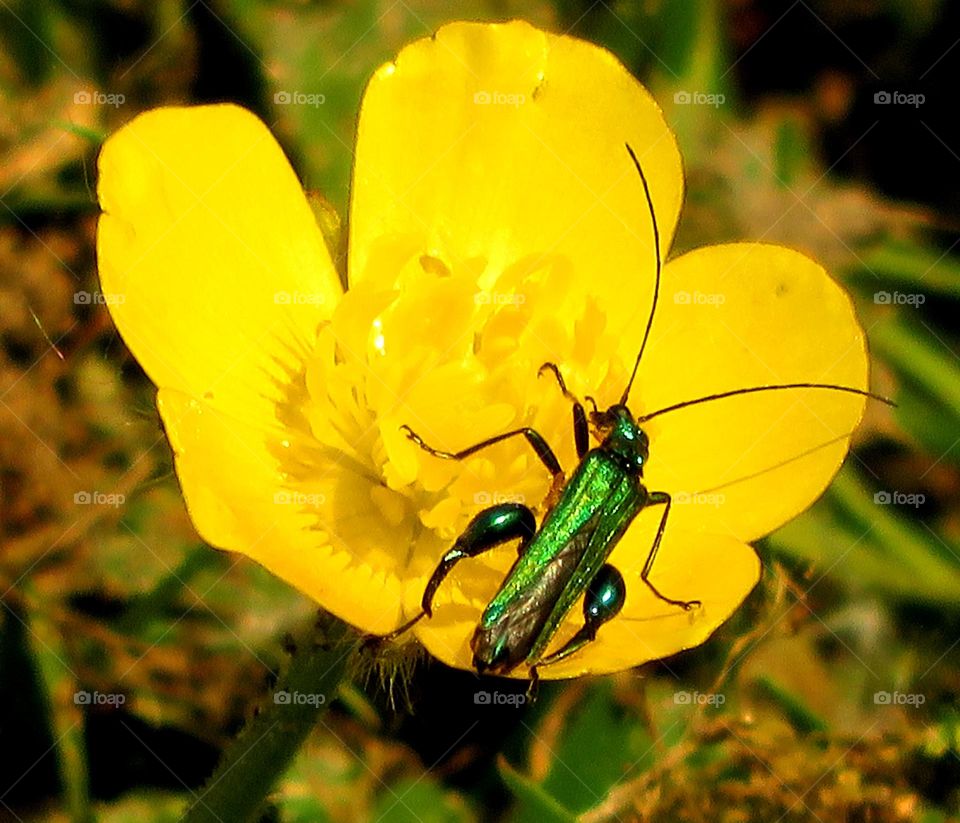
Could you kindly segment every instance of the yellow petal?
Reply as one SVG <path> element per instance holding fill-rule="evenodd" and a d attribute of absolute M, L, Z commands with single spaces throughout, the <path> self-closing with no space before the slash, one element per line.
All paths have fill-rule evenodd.
<path fill-rule="evenodd" d="M 866 389 L 868 364 L 863 334 L 846 293 L 813 261 L 790 249 L 756 244 L 737 244 L 700 249 L 670 262 L 663 272 L 663 286 L 650 341 L 629 400 L 631 408 L 640 415 L 681 402 L 734 389 L 795 382 L 814 382 Z M 804 510 L 822 493 L 841 463 L 866 401 L 861 396 L 826 390 L 800 389 L 746 395 L 705 403 L 666 414 L 643 425 L 650 438 L 650 455 L 645 475 L 648 488 L 673 493 L 676 502 L 670 515 L 680 529 L 726 533 L 748 542 L 766 534 Z"/>
<path fill-rule="evenodd" d="M 572 677 L 580 674 L 614 672 L 666 657 L 701 644 L 737 609 L 759 580 L 761 569 L 759 558 L 751 547 L 729 536 L 685 532 L 673 527 L 666 531 L 650 576 L 651 581 L 663 595 L 671 598 L 701 601 L 701 606 L 686 612 L 657 598 L 643 582 L 640 576 L 659 517 L 659 509 L 652 509 L 631 530 L 609 559 L 623 574 L 627 587 L 627 595 L 623 613 L 599 630 L 597 640 L 583 652 L 557 664 L 555 673 L 548 667 L 543 670 L 551 677 Z"/>
<path fill-rule="evenodd" d="M 350 284 L 378 278 L 391 288 L 404 264 L 415 255 L 427 254 L 454 270 L 473 270 L 484 295 L 497 300 L 497 279 L 512 266 L 532 271 L 546 263 L 573 272 L 571 287 L 555 295 L 569 309 L 560 316 L 579 317 L 589 293 L 599 296 L 615 328 L 650 305 L 654 259 L 651 220 L 641 181 L 624 146 L 628 142 L 641 160 L 655 203 L 665 257 L 682 199 L 682 172 L 676 143 L 652 97 L 609 52 L 581 40 L 549 34 L 517 21 L 498 25 L 454 23 L 405 48 L 394 62 L 380 67 L 367 88 L 361 110 L 350 222 Z"/>
<path fill-rule="evenodd" d="M 542 678 L 553 679 L 620 671 L 702 644 L 736 609 L 759 580 L 760 564 L 754 549 L 732 537 L 685 532 L 671 527 L 666 531 L 650 579 L 663 595 L 677 599 L 700 600 L 703 605 L 688 612 L 659 600 L 640 577 L 659 521 L 660 508 L 653 508 L 640 516 L 608 559 L 623 575 L 627 590 L 623 612 L 598 630 L 597 639 L 566 659 L 538 670 Z M 473 665 L 469 644 L 479 613 L 493 594 L 502 575 L 486 557 L 463 561 L 438 592 L 433 619 L 420 621 L 416 629 L 417 636 L 434 656 L 453 666 L 470 669 Z M 574 606 L 547 652 L 555 651 L 583 624 L 582 605 Z M 503 549 L 495 564 L 508 566 L 513 559 L 512 550 Z M 521 666 L 512 674 L 516 677 L 527 677 L 527 669 Z"/>
<path fill-rule="evenodd" d="M 127 344 L 159 388 L 158 405 L 176 455 L 177 470 L 191 516 L 200 534 L 214 546 L 244 552 L 357 626 L 386 632 L 398 619 L 399 587 L 389 559 L 369 543 L 397 530 L 387 529 L 362 468 L 340 451 L 309 437 L 309 425 L 295 425 L 306 395 L 303 384 L 308 354 L 314 350 L 318 326 L 336 307 L 341 289 L 323 241 L 293 170 L 267 128 L 253 114 L 231 105 L 159 110 L 144 113 L 108 140 L 100 157 L 98 258 L 102 287 L 116 323 Z M 377 609 L 370 609 L 363 591 L 379 597 Z"/>
<path fill-rule="evenodd" d="M 341 291 L 332 263 L 295 174 L 267 127 L 249 111 L 228 105 L 189 108 L 164 108 L 141 114 L 107 141 L 99 157 L 99 198 L 103 210 L 98 229 L 98 261 L 102 288 L 114 319 L 128 346 L 156 385 L 177 389 L 246 420 L 275 420 L 275 406 L 289 377 L 315 340 L 317 324 L 330 315 Z"/>
<path fill-rule="evenodd" d="M 407 509 L 399 522 L 394 510 L 405 501 L 342 459 L 343 455 L 314 442 L 294 442 L 289 431 L 248 425 L 203 402 L 176 391 L 161 388 L 157 402 L 176 457 L 176 469 L 192 519 L 202 537 L 213 546 L 241 551 L 345 620 L 365 631 L 385 634 L 399 623 L 402 593 L 403 555 L 389 550 L 412 540 L 413 512 Z"/>

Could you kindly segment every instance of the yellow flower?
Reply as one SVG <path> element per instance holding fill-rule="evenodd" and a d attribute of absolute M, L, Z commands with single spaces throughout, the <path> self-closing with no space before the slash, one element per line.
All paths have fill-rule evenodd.
<path fill-rule="evenodd" d="M 656 255 L 648 205 L 625 143 L 638 155 L 649 183 L 665 258 L 681 206 L 683 179 L 677 146 L 655 101 L 611 54 L 593 45 L 514 22 L 497 25 L 456 23 L 410 46 L 376 72 L 366 91 L 360 117 L 349 225 L 349 290 L 344 293 L 295 174 L 267 129 L 253 114 L 231 105 L 159 109 L 139 116 L 107 141 L 100 158 L 98 255 L 103 292 L 125 295 L 110 308 L 127 344 L 159 388 L 158 403 L 192 520 L 209 544 L 246 554 L 365 632 L 387 633 L 417 612 L 427 578 L 470 518 L 491 501 L 509 498 L 540 505 L 550 478 L 523 439 L 507 441 L 459 463 L 431 457 L 402 434 L 406 423 L 437 449 L 458 450 L 511 428 L 529 424 L 545 435 L 569 475 L 576 464 L 569 405 L 552 379 L 537 379 L 542 362 L 558 362 L 571 391 L 610 406 L 623 392 L 651 309 Z M 610 557 L 628 584 L 625 609 L 584 650 L 541 672 L 545 678 L 620 670 L 700 644 L 731 614 L 759 579 L 759 560 L 748 544 L 801 512 L 823 491 L 843 459 L 865 401 L 852 394 L 806 389 L 751 394 L 695 406 L 651 419 L 645 485 L 675 496 L 652 581 L 666 595 L 704 604 L 688 613 L 656 599 L 639 577 L 662 509 L 643 511 Z M 667 262 L 649 342 L 629 399 L 635 415 L 730 389 L 792 382 L 824 382 L 865 389 L 868 369 L 863 336 L 846 295 L 814 262 L 786 248 L 743 243 L 703 249 Z M 453 666 L 470 669 L 472 630 L 516 555 L 511 546 L 460 563 L 437 593 L 434 615 L 412 630 L 433 655 Z M 575 606 L 551 649 L 573 633 L 583 618 Z"/>

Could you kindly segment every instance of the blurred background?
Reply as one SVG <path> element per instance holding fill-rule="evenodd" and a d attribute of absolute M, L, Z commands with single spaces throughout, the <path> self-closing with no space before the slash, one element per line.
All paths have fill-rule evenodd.
<path fill-rule="evenodd" d="M 960 819 L 960 334 L 960 121 L 956 115 L 960 5 L 934 0 L 796 0 L 711 0 L 464 2 L 455 10 L 432 0 L 277 0 L 0 0 L 0 811 L 2 821 L 175 821 L 200 790 L 230 740 L 266 699 L 287 657 L 285 637 L 313 617 L 314 606 L 255 564 L 204 547 L 188 521 L 153 401 L 154 391 L 112 327 L 95 275 L 95 158 L 104 137 L 144 109 L 164 104 L 232 100 L 253 109 L 271 125 L 305 184 L 345 215 L 356 117 L 363 85 L 378 65 L 449 19 L 524 19 L 553 31 L 572 33 L 610 48 L 655 93 L 679 139 L 687 170 L 687 200 L 673 253 L 713 242 L 758 239 L 797 247 L 823 262 L 854 296 L 872 348 L 874 390 L 897 400 L 896 410 L 871 402 L 851 455 L 831 489 L 811 510 L 760 544 L 765 578 L 740 611 L 704 647 L 620 676 L 543 684 L 539 702 L 478 703 L 476 677 L 422 660 L 393 694 L 359 675 L 345 681 L 263 812 L 266 821 L 676 820 L 942 821 Z M 314 94 L 317 105 L 287 105 L 284 91 Z"/>

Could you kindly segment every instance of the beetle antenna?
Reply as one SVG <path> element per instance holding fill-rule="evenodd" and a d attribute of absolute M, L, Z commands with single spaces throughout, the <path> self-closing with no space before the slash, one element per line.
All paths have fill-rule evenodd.
<path fill-rule="evenodd" d="M 751 387 L 732 390 L 674 404 L 636 418 L 638 423 L 643 423 L 667 413 L 699 404 L 727 398 L 734 396 L 769 391 L 796 389 L 824 389 L 844 392 L 878 400 L 890 406 L 896 406 L 895 402 L 883 396 L 864 390 L 832 384 L 814 383 L 792 383 L 778 385 Z"/>
<path fill-rule="evenodd" d="M 653 301 L 639 352 L 634 364 L 629 381 L 619 401 L 619 405 L 625 405 L 634 381 L 650 332 L 658 300 L 662 265 L 661 261 L 659 231 L 648 183 L 638 158 L 629 144 L 625 143 L 626 148 L 640 177 L 643 187 L 652 223 L 653 236 L 656 259 L 656 271 Z"/>

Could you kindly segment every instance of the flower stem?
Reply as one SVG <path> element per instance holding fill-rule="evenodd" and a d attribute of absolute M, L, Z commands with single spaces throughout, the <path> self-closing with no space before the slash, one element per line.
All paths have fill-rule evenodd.
<path fill-rule="evenodd" d="M 182 819 L 187 823 L 244 823 L 258 820 L 265 798 L 289 766 L 312 728 L 333 699 L 344 675 L 352 646 L 348 628 L 340 621 L 322 614 L 315 624 L 300 638 L 287 671 L 280 679 L 272 696 L 227 749 L 214 773 L 196 796 Z"/>

